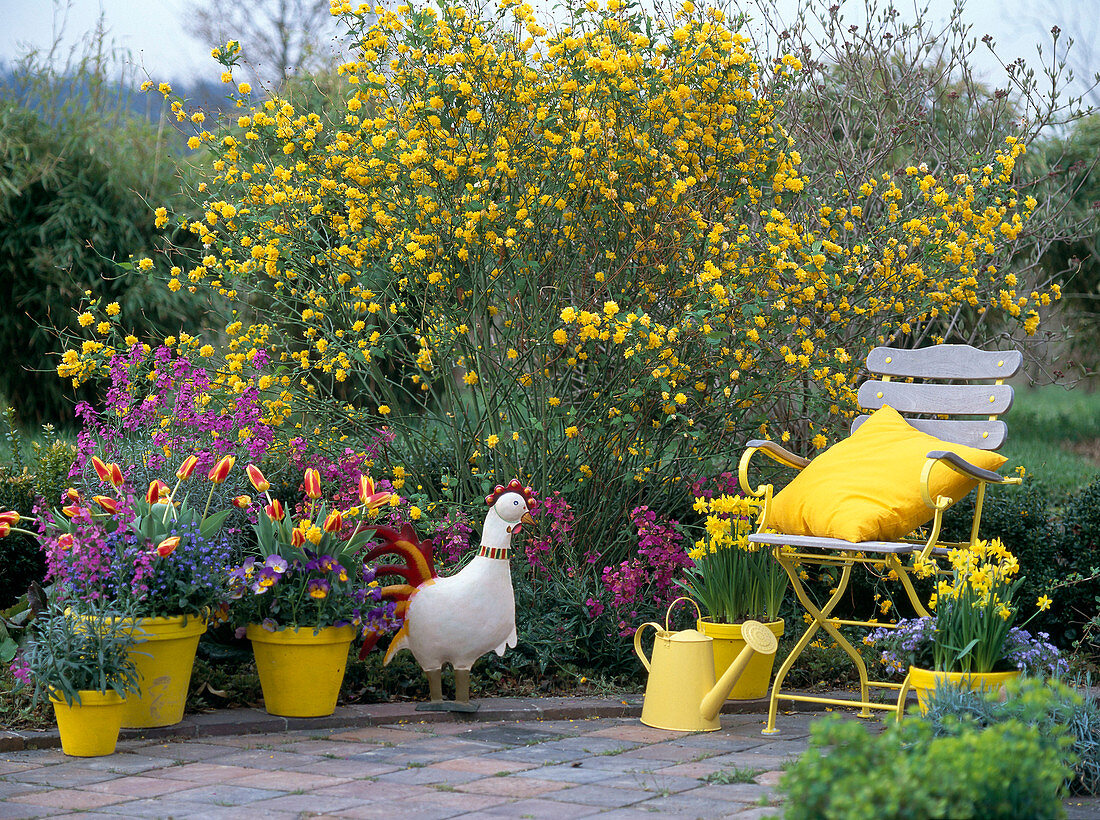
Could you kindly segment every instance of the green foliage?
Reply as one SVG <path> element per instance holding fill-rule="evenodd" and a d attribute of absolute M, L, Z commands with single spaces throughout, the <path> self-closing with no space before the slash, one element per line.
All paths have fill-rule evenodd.
<path fill-rule="evenodd" d="M 1064 625 L 1070 638 L 1081 637 L 1082 625 L 1097 620 L 1097 608 L 1100 603 L 1100 478 L 1065 503 L 1062 532 L 1057 541 L 1056 572 L 1059 580 L 1054 584 L 1052 613 L 1056 609 L 1055 619 Z M 1095 645 L 1095 628 L 1087 631 L 1089 642 Z"/>
<path fill-rule="evenodd" d="M 45 500 L 48 506 L 57 504 L 65 490 L 69 485 L 69 472 L 72 467 L 77 452 L 74 444 L 57 436 L 52 425 L 46 424 L 43 428 L 41 440 L 32 441 L 31 446 L 35 465 L 34 476 L 35 488 L 39 497 Z"/>
<path fill-rule="evenodd" d="M 56 694 L 71 705 L 80 702 L 79 691 L 116 692 L 123 696 L 139 690 L 139 676 L 130 652 L 142 640 L 133 627 L 132 614 L 109 602 L 88 600 L 80 601 L 72 600 L 54 604 L 36 621 L 16 663 L 33 687 L 36 701 Z"/>
<path fill-rule="evenodd" d="M 55 724 L 53 710 L 48 703 L 35 701 L 32 692 L 24 688 L 17 690 L 16 682 L 8 663 L 0 663 L 0 712 L 3 716 L 3 724 L 6 730 L 15 731 L 24 729 L 39 730 L 52 728 Z"/>
<path fill-rule="evenodd" d="M 1042 261 L 1047 271 L 1061 283 L 1065 291 L 1065 302 L 1075 329 L 1071 348 L 1073 358 L 1082 357 L 1088 367 L 1096 367 L 1097 322 L 1096 298 L 1100 290 L 1100 264 L 1097 260 L 1100 249 L 1100 215 L 1094 204 L 1100 199 L 1100 169 L 1096 166 L 1100 158 L 1100 113 L 1078 120 L 1062 137 L 1049 140 L 1043 147 L 1040 164 L 1051 174 L 1048 185 L 1060 192 L 1066 220 L 1074 222 L 1077 228 L 1051 244 L 1043 255 Z"/>
<path fill-rule="evenodd" d="M 652 601 L 639 598 L 637 608 L 629 614 L 632 619 L 629 623 L 621 619 L 622 615 L 609 608 L 594 617 L 586 602 L 601 595 L 598 571 L 594 564 L 579 562 L 568 567 L 555 565 L 555 573 L 547 576 L 530 567 L 519 569 L 513 566 L 513 581 L 516 604 L 517 633 L 521 636 L 518 646 L 501 658 L 494 655 L 485 656 L 483 674 L 498 678 L 510 675 L 519 675 L 537 680 L 563 675 L 568 677 L 595 671 L 614 677 L 628 676 L 638 679 L 642 671 L 628 638 L 635 627 L 646 621 L 660 620 L 664 612 Z"/>
<path fill-rule="evenodd" d="M 57 379 L 38 370 L 62 349 L 53 328 L 71 322 L 73 308 L 91 289 L 107 303 L 118 303 L 138 335 L 163 327 L 177 329 L 182 321 L 197 324 L 201 317 L 187 293 L 173 294 L 152 286 L 141 277 L 121 277 L 115 264 L 142 250 L 152 250 L 156 233 L 150 201 L 170 200 L 177 185 L 177 169 L 167 155 L 169 140 L 177 134 L 132 114 L 128 105 L 131 85 L 110 80 L 121 60 L 104 45 L 101 31 L 65 67 L 57 70 L 44 55 L 31 52 L 17 64 L 0 99 L 0 301 L 6 306 L 0 324 L 0 392 L 24 420 L 65 418 L 73 395 Z"/>
<path fill-rule="evenodd" d="M 724 785 L 728 784 L 749 783 L 754 782 L 755 778 L 767 770 L 748 767 L 743 768 L 735 767 L 712 773 L 700 779 L 707 783 Z"/>
<path fill-rule="evenodd" d="M 1069 770 L 1064 761 L 1063 736 L 1045 737 L 1038 729 L 1015 719 L 980 730 L 958 723 L 952 733 L 935 736 L 930 725 L 917 719 L 891 725 L 878 735 L 871 734 L 863 724 L 832 715 L 813 724 L 809 751 L 787 771 L 780 783 L 787 820 L 895 820 L 939 817 L 1017 820 L 1064 817 L 1060 792 Z"/>
<path fill-rule="evenodd" d="M 1087 686 L 1079 693 L 1060 682 L 1023 679 L 1008 684 L 1010 696 L 1003 700 L 998 692 L 972 691 L 966 688 L 940 684 L 929 694 L 926 718 L 936 735 L 957 733 L 959 723 L 982 727 L 994 726 L 1011 720 L 1033 725 L 1046 737 L 1054 737 L 1066 731 L 1072 739 L 1067 758 L 1073 768 L 1072 790 L 1076 793 L 1097 794 L 1100 789 L 1100 704 Z"/>
<path fill-rule="evenodd" d="M 1049 491 L 1053 506 L 1060 507 L 1066 497 L 1088 485 L 1100 475 L 1100 468 L 1094 458 L 1090 459 L 1071 450 L 1100 440 L 1100 393 L 1091 392 L 1080 387 L 1072 390 L 1053 385 L 1039 388 L 1017 389 L 1013 407 L 1008 417 L 1010 435 L 1001 452 L 1008 458 L 1007 470 L 1020 465 L 1027 469 L 1027 483 L 1037 483 Z"/>
<path fill-rule="evenodd" d="M 33 581 L 41 581 L 46 571 L 45 557 L 36 539 L 21 533 L 16 532 L 0 540 L 0 609 L 5 608 L 26 592 L 28 585 Z M 13 473 L 7 468 L 0 467 L 0 511 L 14 510 L 22 516 L 32 515 L 37 492 L 34 476 L 25 472 Z"/>

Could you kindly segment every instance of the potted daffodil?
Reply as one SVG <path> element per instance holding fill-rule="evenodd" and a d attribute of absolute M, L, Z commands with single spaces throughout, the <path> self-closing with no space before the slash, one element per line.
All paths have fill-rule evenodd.
<path fill-rule="evenodd" d="M 778 637 L 784 633 L 784 622 L 778 615 L 789 581 L 784 571 L 768 550 L 749 543 L 746 539 L 759 512 L 760 502 L 746 497 L 723 495 L 710 499 L 697 497 L 694 509 L 705 515 L 705 535 L 687 552 L 694 565 L 685 571 L 685 580 L 680 584 L 700 606 L 705 614 L 698 619 L 698 630 L 713 639 L 716 674 L 721 675 L 746 645 L 741 636 L 741 624 L 748 620 L 760 621 Z M 730 699 L 754 699 L 766 696 L 770 683 L 774 654 L 757 653 L 731 692 Z"/>

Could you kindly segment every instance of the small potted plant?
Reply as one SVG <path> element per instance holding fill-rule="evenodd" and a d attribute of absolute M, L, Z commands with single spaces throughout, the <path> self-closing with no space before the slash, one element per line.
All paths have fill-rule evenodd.
<path fill-rule="evenodd" d="M 696 498 L 695 510 L 706 515 L 706 534 L 687 554 L 695 565 L 685 571 L 685 580 L 680 584 L 700 605 L 706 614 L 698 620 L 698 630 L 713 639 L 716 674 L 721 675 L 746 645 L 741 636 L 741 624 L 750 619 L 762 622 L 778 637 L 784 633 L 784 623 L 778 614 L 789 583 L 785 572 L 768 550 L 749 543 L 746 539 L 759 512 L 760 502 L 749 498 L 721 494 L 713 499 Z M 756 654 L 731 692 L 731 699 L 753 699 L 765 697 L 770 684 L 774 655 Z"/>
<path fill-rule="evenodd" d="M 73 487 L 66 492 L 64 507 L 45 521 L 43 540 L 51 579 L 57 583 L 61 595 L 71 598 L 103 597 L 132 613 L 131 626 L 146 644 L 135 662 L 143 685 L 137 696 L 127 699 L 122 726 L 140 728 L 170 725 L 181 721 L 196 649 L 212 609 L 224 601 L 224 575 L 232 564 L 231 548 L 220 530 L 231 509 L 209 511 L 215 487 L 223 482 L 233 465 L 233 457 L 220 458 L 208 472 L 210 487 L 202 513 L 190 506 L 182 490 L 202 459 L 193 454 L 179 468 L 174 489 L 158 479 L 151 482 L 145 494 L 134 493 L 119 465 L 91 458 L 96 474 L 111 494 L 87 496 Z"/>
<path fill-rule="evenodd" d="M 53 604 L 32 623 L 26 642 L 12 667 L 20 687 L 33 684 L 36 701 L 48 697 L 54 708 L 63 750 L 68 755 L 84 757 L 108 755 L 114 752 L 122 722 L 125 697 L 139 691 L 139 678 L 132 652 L 136 639 L 131 628 L 132 614 L 100 600 Z"/>
<path fill-rule="evenodd" d="M 371 571 L 356 556 L 371 534 L 361 522 L 396 495 L 376 491 L 370 478 L 360 477 L 360 506 L 347 510 L 329 510 L 321 499 L 320 479 L 317 470 L 306 470 L 304 485 L 308 505 L 296 522 L 279 501 L 270 498 L 268 482 L 254 465 L 246 469 L 254 487 L 268 500 L 259 512 L 255 529 L 260 554 L 247 559 L 230 573 L 229 582 L 233 621 L 245 624 L 237 631 L 251 639 L 267 712 L 281 716 L 312 717 L 333 713 L 345 670 L 350 645 L 358 634 L 385 631 L 393 619 L 393 604 L 381 603 L 381 591 Z"/>
<path fill-rule="evenodd" d="M 1045 633 L 1033 636 L 1021 627 L 1013 626 L 1019 611 L 1012 599 L 1020 584 L 1018 560 L 998 540 L 977 542 L 972 548 L 955 550 L 950 554 L 951 578 L 940 580 L 928 606 L 936 613 L 931 617 L 899 621 L 896 625 L 878 628 L 864 640 L 882 651 L 882 661 L 890 668 L 907 673 L 910 685 L 915 689 L 923 713 L 928 692 L 944 681 L 972 689 L 994 690 L 1018 675 L 1057 675 L 1066 671 L 1066 663 Z M 1037 600 L 1037 612 L 1049 608 L 1051 601 L 1046 595 Z M 918 568 L 918 574 L 929 575 L 935 570 L 930 563 Z"/>

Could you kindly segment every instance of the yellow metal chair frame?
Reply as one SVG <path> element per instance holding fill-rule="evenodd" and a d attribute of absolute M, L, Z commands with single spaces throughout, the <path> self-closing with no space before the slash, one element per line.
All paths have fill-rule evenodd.
<path fill-rule="evenodd" d="M 929 451 L 920 479 L 922 499 L 933 514 L 926 535 L 893 542 L 850 542 L 839 539 L 768 533 L 773 485 L 752 485 L 749 480 L 749 464 L 758 451 L 786 467 L 801 470 L 811 462 L 770 441 L 750 440 L 738 466 L 741 491 L 764 502 L 752 542 L 771 547 L 775 557 L 789 577 L 796 598 L 810 617 L 809 625 L 776 673 L 764 734 L 774 734 L 778 700 L 784 700 L 859 708 L 859 717 L 870 717 L 873 709 L 892 712 L 901 720 L 909 687 L 908 675 L 902 683 L 870 680 L 862 656 L 840 630 L 842 626 L 877 628 L 893 626 L 868 620 L 846 620 L 831 616 L 848 587 L 854 566 L 878 566 L 897 575 L 913 608 L 922 616 L 930 615 L 909 577 L 915 567 L 945 555 L 953 548 L 972 546 L 977 540 L 986 485 L 1020 484 L 1021 479 L 984 470 L 947 451 Z M 1013 389 L 1003 382 L 1018 370 L 1023 358 L 1018 351 L 981 351 L 966 345 L 941 345 L 915 351 L 877 347 L 867 357 L 868 371 L 882 378 L 864 383 L 859 390 L 859 405 L 869 411 L 888 404 L 902 414 L 913 413 L 926 416 L 906 418 L 913 426 L 944 440 L 985 449 L 997 449 L 1007 437 L 1007 427 L 997 417 L 1011 406 Z M 781 691 L 786 675 L 819 631 L 824 630 L 847 654 L 857 669 L 860 683 L 859 700 L 831 698 Z M 943 495 L 933 498 L 928 484 L 934 465 L 941 464 L 977 481 L 975 511 L 968 542 L 940 542 L 943 513 L 953 502 Z M 820 608 L 812 601 L 799 575 L 802 566 L 840 567 L 840 579 L 827 601 Z M 886 702 L 870 701 L 870 688 L 897 690 L 897 698 Z M 987 380 L 994 384 L 929 383 L 915 379 L 957 382 Z M 864 413 L 853 422 L 852 433 L 869 417 Z M 902 558 L 914 559 L 908 567 Z"/>

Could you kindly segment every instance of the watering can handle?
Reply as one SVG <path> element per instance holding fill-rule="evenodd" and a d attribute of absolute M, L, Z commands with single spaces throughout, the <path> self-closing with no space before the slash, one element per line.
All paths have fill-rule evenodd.
<path fill-rule="evenodd" d="M 697 614 L 697 618 L 701 618 L 701 612 L 697 603 L 692 599 L 686 596 L 681 596 L 674 600 L 669 606 L 666 612 L 665 627 L 665 631 L 672 631 L 669 623 L 672 610 L 676 605 L 682 601 L 686 601 L 692 604 L 695 608 Z"/>
<path fill-rule="evenodd" d="M 643 630 L 647 627 L 652 627 L 658 632 L 662 631 L 660 624 L 653 622 L 647 622 L 637 628 L 634 637 L 634 646 L 636 653 L 648 672 L 651 668 L 650 662 L 644 654 L 641 644 L 641 638 Z"/>

